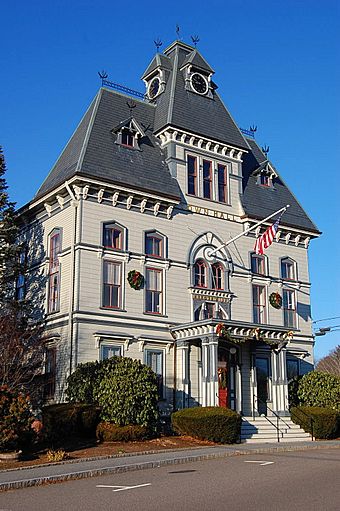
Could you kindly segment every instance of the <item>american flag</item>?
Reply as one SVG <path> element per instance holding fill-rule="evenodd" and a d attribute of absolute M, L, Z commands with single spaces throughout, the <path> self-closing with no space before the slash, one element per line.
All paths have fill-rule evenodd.
<path fill-rule="evenodd" d="M 277 232 L 280 221 L 282 214 L 281 214 L 279 218 L 272 225 L 268 227 L 264 233 L 256 240 L 254 249 L 255 253 L 259 255 L 263 255 L 264 251 L 264 249 L 267 249 L 272 243 Z"/>

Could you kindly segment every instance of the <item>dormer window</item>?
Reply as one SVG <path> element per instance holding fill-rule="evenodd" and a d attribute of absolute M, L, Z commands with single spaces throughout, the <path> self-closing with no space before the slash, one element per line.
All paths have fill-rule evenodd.
<path fill-rule="evenodd" d="M 121 134 L 121 144 L 126 146 L 129 147 L 134 147 L 134 136 L 133 132 L 127 129 L 128 128 L 123 128 Z"/>
<path fill-rule="evenodd" d="M 145 133 L 137 121 L 132 117 L 122 122 L 115 128 L 112 131 L 113 134 L 117 135 L 116 143 L 126 148 L 138 150 L 141 138 L 145 137 Z"/>
<path fill-rule="evenodd" d="M 261 186 L 272 187 L 272 179 L 270 175 L 265 173 L 261 173 L 259 176 L 259 181 L 258 181 Z"/>

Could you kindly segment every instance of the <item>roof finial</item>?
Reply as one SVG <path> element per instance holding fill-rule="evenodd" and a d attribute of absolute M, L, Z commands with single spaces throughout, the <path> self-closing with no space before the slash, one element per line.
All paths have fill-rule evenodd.
<path fill-rule="evenodd" d="M 162 45 L 163 44 L 160 38 L 158 37 L 155 41 L 154 39 L 154 43 L 156 47 L 157 51 L 158 53 L 159 51 L 159 49 Z"/>
<path fill-rule="evenodd" d="M 200 40 L 198 36 L 199 35 L 195 35 L 191 36 L 192 41 L 195 46 L 196 49 L 197 44 Z"/>
<path fill-rule="evenodd" d="M 249 126 L 251 127 L 249 128 L 252 133 L 255 133 L 257 130 L 257 126 L 255 125 L 251 125 L 253 126 Z"/>
<path fill-rule="evenodd" d="M 176 29 L 177 39 L 180 40 L 180 28 L 178 24 L 176 24 Z"/>
<path fill-rule="evenodd" d="M 130 100 L 126 102 L 127 105 L 130 111 L 130 117 L 132 117 L 132 113 L 134 108 L 136 108 L 137 105 L 136 104 L 133 100 Z"/>
<path fill-rule="evenodd" d="M 267 158 L 269 152 L 269 148 L 270 149 L 268 145 L 264 145 L 266 146 L 262 147 L 262 151 L 266 157 Z"/>
<path fill-rule="evenodd" d="M 102 81 L 102 87 L 104 83 L 104 82 L 108 77 L 108 75 L 106 71 L 102 70 L 101 72 L 98 72 L 98 74 Z"/>

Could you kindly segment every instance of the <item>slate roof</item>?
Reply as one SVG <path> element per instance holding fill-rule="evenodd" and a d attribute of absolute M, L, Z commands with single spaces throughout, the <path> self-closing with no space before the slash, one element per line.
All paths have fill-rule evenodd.
<path fill-rule="evenodd" d="M 283 181 L 274 166 L 269 162 L 277 174 L 273 182 L 273 188 L 262 186 L 257 183 L 257 171 L 268 160 L 262 152 L 254 139 L 247 139 L 251 151 L 243 156 L 243 188 L 242 203 L 246 214 L 257 219 L 263 219 L 271 213 L 289 204 L 290 206 L 284 214 L 281 221 L 283 225 L 305 229 L 319 234 L 320 232 L 301 206 L 296 198 Z"/>
<path fill-rule="evenodd" d="M 157 53 L 151 62 L 142 76 L 142 80 L 143 79 L 149 75 L 159 67 L 161 67 L 164 69 L 168 69 L 170 70 L 172 66 L 170 59 L 165 55 L 158 53 Z"/>
<path fill-rule="evenodd" d="M 180 70 L 185 62 L 194 54 L 193 58 L 201 57 L 197 50 L 182 43 L 178 42 L 169 48 L 169 52 L 168 56 L 172 63 L 172 69 L 166 83 L 165 91 L 156 98 L 155 102 L 157 106 L 156 111 L 154 128 L 156 133 L 168 125 L 183 129 L 190 132 L 244 149 L 248 150 L 248 145 L 239 129 L 218 95 L 215 91 L 213 99 L 195 93 L 185 89 L 184 71 Z"/>
<path fill-rule="evenodd" d="M 183 65 L 182 63 L 182 68 L 189 64 L 193 65 L 195 67 L 206 71 L 210 73 L 214 73 L 213 69 L 210 66 L 207 62 L 198 51 L 199 50 L 195 49 L 194 50 L 190 52 L 184 60 Z"/>
<path fill-rule="evenodd" d="M 126 104 L 128 97 L 102 87 L 50 173 L 37 193 L 37 198 L 59 185 L 76 174 L 95 178 L 179 200 L 181 194 L 176 180 L 172 178 L 159 145 L 159 142 L 153 134 L 153 128 L 155 107 L 147 103 L 136 101 L 137 106 L 134 110 L 134 118 L 142 127 L 145 134 L 139 141 L 140 150 L 126 148 L 115 143 L 116 135 L 111 131 L 127 118 L 128 108 Z"/>

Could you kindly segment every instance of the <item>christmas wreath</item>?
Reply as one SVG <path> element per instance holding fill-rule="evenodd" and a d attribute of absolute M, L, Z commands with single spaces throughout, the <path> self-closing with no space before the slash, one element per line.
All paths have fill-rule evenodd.
<path fill-rule="evenodd" d="M 133 289 L 138 290 L 143 286 L 144 282 L 144 276 L 139 272 L 135 270 L 131 270 L 128 274 L 128 275 L 127 279 L 130 285 Z"/>
<path fill-rule="evenodd" d="M 281 295 L 277 292 L 272 292 L 269 298 L 271 306 L 277 309 L 280 309 L 282 306 L 282 299 Z"/>

